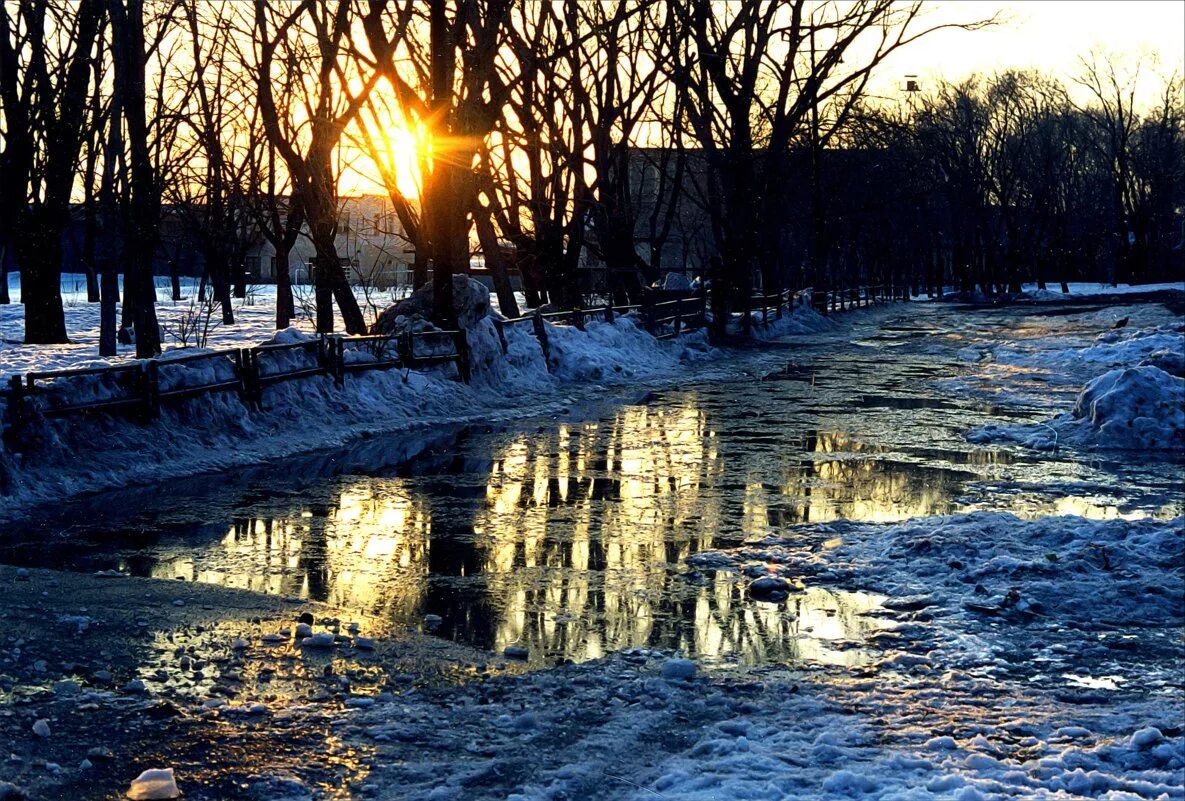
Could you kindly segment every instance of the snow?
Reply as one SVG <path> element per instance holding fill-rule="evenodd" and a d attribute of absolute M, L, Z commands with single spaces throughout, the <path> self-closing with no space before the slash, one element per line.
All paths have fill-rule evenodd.
<path fill-rule="evenodd" d="M 1076 373 L 1112 368 L 1088 381 L 1079 393 L 1072 410 L 1037 425 L 989 425 L 968 433 L 969 442 L 1015 442 L 1038 450 L 1050 450 L 1062 447 L 1085 449 L 1127 449 L 1176 453 L 1185 449 L 1185 379 L 1180 376 L 1185 350 L 1185 336 L 1177 330 L 1160 327 L 1149 329 L 1119 329 L 1104 332 L 1086 347 L 1064 347 L 1066 342 L 1053 338 L 1035 347 L 996 347 L 986 351 L 993 359 L 1017 365 Z M 972 349 L 982 355 L 985 351 L 968 348 L 965 356 L 972 359 Z"/>
<path fill-rule="evenodd" d="M 1150 284 L 1123 284 L 1115 286 L 1104 283 L 1080 282 L 1070 282 L 1067 286 L 1069 294 L 1061 292 L 1060 284 L 1050 282 L 1045 290 L 1038 289 L 1035 283 L 1022 285 L 1022 296 L 1035 301 L 1050 302 L 1064 301 L 1068 299 L 1077 299 L 1139 293 L 1160 292 L 1172 290 L 1180 291 L 1185 290 L 1185 283 L 1173 282 Z"/>
<path fill-rule="evenodd" d="M 133 801 L 151 801 L 159 799 L 173 799 L 179 797 L 180 793 L 175 780 L 174 768 L 152 769 L 143 771 L 132 783 L 127 793 L 127 797 Z"/>
<path fill-rule="evenodd" d="M 33 424 L 24 434 L 23 455 L 0 450 L 0 493 L 7 493 L 4 513 L 16 514 L 26 506 L 85 491 L 155 481 L 269 461 L 300 453 L 337 447 L 362 436 L 471 420 L 495 420 L 542 412 L 570 401 L 573 390 L 596 395 L 606 386 L 679 380 L 694 364 L 723 359 L 728 352 L 710 347 L 702 330 L 670 340 L 655 340 L 633 317 L 617 317 L 613 323 L 589 320 L 585 331 L 545 322 L 551 357 L 546 361 L 529 323 L 505 326 L 507 350 L 504 354 L 491 317 L 480 319 L 468 333 L 473 379 L 468 385 L 456 381 L 456 367 L 451 364 L 423 371 L 383 370 L 348 375 L 342 388 L 326 375 L 265 386 L 262 411 L 248 409 L 233 391 L 165 403 L 158 420 L 139 421 L 107 416 L 62 418 Z M 261 375 L 314 365 L 316 340 L 303 324 L 275 332 L 267 305 L 238 316 L 233 336 L 228 328 L 209 348 L 260 344 L 306 344 L 310 347 L 260 352 Z M 92 364 L 93 338 L 84 333 L 70 346 L 0 347 L 0 373 Z M 169 364 L 173 357 L 205 352 L 193 348 L 166 352 L 160 363 L 161 389 L 178 388 L 232 378 L 233 364 L 217 357 Z M 127 377 L 53 379 L 69 402 L 121 397 L 132 391 Z M 770 336 L 826 330 L 835 324 L 800 306 L 771 327 Z M 92 315 L 97 326 L 97 310 L 92 303 L 82 311 L 73 306 L 70 313 Z M 15 305 L 0 311 L 11 322 Z M 427 447 L 423 443 L 407 442 L 408 449 Z M 78 460 L 79 453 L 93 454 L 93 459 Z"/>
<path fill-rule="evenodd" d="M 1180 625 L 1185 622 L 1185 539 L 1181 530 L 1185 520 L 1096 521 L 1073 516 L 1057 516 L 1026 520 L 1001 512 L 979 512 L 949 517 L 919 518 L 889 526 L 842 521 L 818 526 L 801 526 L 732 551 L 705 551 L 687 558 L 691 566 L 740 569 L 755 564 L 784 576 L 805 577 L 900 598 L 925 593 L 928 613 L 965 621 L 987 615 L 1026 620 L 1037 616 L 1087 625 L 1102 618 L 1116 625 Z"/>

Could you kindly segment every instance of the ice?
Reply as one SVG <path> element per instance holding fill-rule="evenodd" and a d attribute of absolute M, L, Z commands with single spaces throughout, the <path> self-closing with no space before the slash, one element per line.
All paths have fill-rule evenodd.
<path fill-rule="evenodd" d="M 132 782 L 126 796 L 133 801 L 155 801 L 165 799 L 174 799 L 180 797 L 180 792 L 176 783 L 173 768 L 151 769 L 144 771 Z"/>
<path fill-rule="evenodd" d="M 32 725 L 32 730 L 35 735 L 40 738 L 47 738 L 51 736 L 51 731 L 47 719 L 39 719 Z"/>
<path fill-rule="evenodd" d="M 305 647 L 318 648 L 328 648 L 333 646 L 335 641 L 334 635 L 329 632 L 321 632 L 301 639 L 300 644 Z"/>
<path fill-rule="evenodd" d="M 665 660 L 661 669 L 661 674 L 664 679 L 673 680 L 689 680 L 695 677 L 697 669 L 695 662 L 691 660 L 678 658 Z"/>

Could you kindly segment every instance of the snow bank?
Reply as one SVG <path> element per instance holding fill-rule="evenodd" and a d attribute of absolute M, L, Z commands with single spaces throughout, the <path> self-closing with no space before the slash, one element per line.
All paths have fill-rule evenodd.
<path fill-rule="evenodd" d="M 349 374 L 340 388 L 326 375 L 265 386 L 262 412 L 248 409 L 233 390 L 164 404 L 159 419 L 143 421 L 111 416 L 81 416 L 33 421 L 17 454 L 12 443 L 0 452 L 0 492 L 5 494 L 4 513 L 18 514 L 20 507 L 83 491 L 155 481 L 263 462 L 314 450 L 337 447 L 360 436 L 450 422 L 502 419 L 545 411 L 549 404 L 564 404 L 575 389 L 595 394 L 606 385 L 677 380 L 691 363 L 722 357 L 722 351 L 709 347 L 705 332 L 693 332 L 672 340 L 656 341 L 631 317 L 619 317 L 612 323 L 590 321 L 585 332 L 566 326 L 547 325 L 551 359 L 547 362 L 529 324 L 505 327 L 506 353 L 491 319 L 484 316 L 467 332 L 474 378 L 468 385 L 456 381 L 456 367 L 450 364 L 424 371 L 386 370 Z M 202 352 L 185 348 L 160 361 L 161 389 L 181 388 L 233 377 L 233 367 L 228 360 L 213 358 L 170 364 L 171 359 Z M 260 372 L 265 375 L 316 365 L 315 347 L 260 352 Z M 128 391 L 118 379 L 89 377 L 71 380 L 71 398 L 78 401 L 114 397 Z M 299 328 L 270 333 L 265 344 L 315 344 L 315 337 Z M 796 319 L 805 318 L 802 329 L 815 325 L 809 308 L 787 315 L 785 331 L 795 331 Z M 0 399 L 0 416 L 5 414 L 6 401 Z M 421 355 L 432 343 L 419 344 Z M 362 351 L 349 358 L 369 358 Z"/>
<path fill-rule="evenodd" d="M 1178 452 L 1185 449 L 1185 369 L 1185 335 L 1159 327 L 1151 330 L 1114 330 L 1100 335 L 1096 343 L 1084 348 L 1065 348 L 1024 353 L 1012 349 L 993 352 L 1013 364 L 1072 367 L 1079 369 L 1097 369 L 1102 366 L 1115 367 L 1089 381 L 1081 390 L 1072 411 L 1035 425 L 990 425 L 971 431 L 966 438 L 973 443 L 1014 442 L 1036 449 L 1048 450 L 1063 447 L 1090 449 L 1134 449 L 1163 452 Z"/>

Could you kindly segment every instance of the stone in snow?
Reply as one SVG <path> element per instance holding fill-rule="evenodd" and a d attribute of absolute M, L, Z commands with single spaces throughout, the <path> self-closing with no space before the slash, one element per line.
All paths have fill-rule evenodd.
<path fill-rule="evenodd" d="M 152 769 L 144 771 L 132 782 L 126 796 L 133 801 L 156 801 L 164 799 L 174 799 L 179 797 L 180 793 L 175 780 L 174 770 L 170 768 L 164 769 Z"/>
<path fill-rule="evenodd" d="M 285 636 L 273 633 L 264 634 L 261 639 L 265 644 L 271 644 L 280 643 L 285 640 Z"/>
<path fill-rule="evenodd" d="M 673 680 L 691 680 L 696 674 L 697 668 L 696 664 L 692 660 L 677 658 L 673 658 L 665 661 L 661 668 L 661 674 L 664 679 Z"/>
<path fill-rule="evenodd" d="M 296 630 L 296 636 L 303 638 L 312 636 L 313 632 L 311 624 L 302 622 L 297 625 Z"/>
<path fill-rule="evenodd" d="M 84 759 L 80 762 L 79 769 L 84 771 L 93 768 L 93 763 L 88 759 Z"/>
<path fill-rule="evenodd" d="M 357 649 L 370 651 L 376 649 L 375 640 L 367 637 L 356 637 L 354 643 Z"/>
<path fill-rule="evenodd" d="M 247 641 L 241 638 L 236 638 L 231 645 L 232 650 L 244 650 L 248 648 L 248 644 Z"/>
<path fill-rule="evenodd" d="M 32 730 L 35 735 L 42 738 L 48 738 L 50 735 L 50 728 L 46 719 L 39 719 L 32 725 Z"/>
<path fill-rule="evenodd" d="M 185 605 L 185 601 L 182 599 L 174 599 L 172 603 L 177 607 L 182 607 Z"/>
<path fill-rule="evenodd" d="M 504 656 L 510 659 L 525 660 L 529 658 L 529 652 L 527 648 L 522 646 L 512 645 L 506 647 L 504 651 Z"/>
<path fill-rule="evenodd" d="M 433 614 L 428 614 L 424 616 L 423 622 L 426 629 L 432 630 L 440 626 L 443 621 L 441 616 Z"/>
<path fill-rule="evenodd" d="M 749 593 L 752 598 L 763 600 L 779 600 L 785 598 L 789 593 L 790 587 L 789 582 L 782 578 L 773 576 L 767 576 L 756 579 L 749 584 Z"/>
<path fill-rule="evenodd" d="M 142 680 L 134 679 L 125 684 L 123 688 L 125 692 L 134 693 L 142 693 L 146 691 L 146 685 Z"/>
<path fill-rule="evenodd" d="M 305 638 L 301 640 L 301 645 L 305 647 L 326 648 L 334 646 L 334 634 L 327 632 L 323 632 Z"/>
<path fill-rule="evenodd" d="M 25 568 L 18 568 L 15 573 L 17 580 L 28 580 L 30 576 L 30 572 Z"/>

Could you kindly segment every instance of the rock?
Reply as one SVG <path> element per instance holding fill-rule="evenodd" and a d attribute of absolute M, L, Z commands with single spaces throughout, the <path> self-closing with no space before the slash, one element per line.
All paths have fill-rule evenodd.
<path fill-rule="evenodd" d="M 373 651 L 376 646 L 374 639 L 365 637 L 356 637 L 354 641 L 355 647 L 361 650 Z"/>
<path fill-rule="evenodd" d="M 355 622 L 353 622 L 348 625 L 347 630 L 352 634 L 356 634 L 360 632 L 361 628 L 359 624 Z"/>
<path fill-rule="evenodd" d="M 272 633 L 264 634 L 261 638 L 262 642 L 266 644 L 276 644 L 284 642 L 286 638 L 284 635 Z"/>
<path fill-rule="evenodd" d="M 333 634 L 328 632 L 322 632 L 302 639 L 300 644 L 304 647 L 323 648 L 333 647 L 335 639 Z"/>
<path fill-rule="evenodd" d="M 681 273 L 670 272 L 665 275 L 662 287 L 663 290 L 672 291 L 686 291 L 692 288 L 690 279 L 685 274 Z"/>
<path fill-rule="evenodd" d="M 50 728 L 46 719 L 39 719 L 32 725 L 32 730 L 35 735 L 41 738 L 48 738 L 51 733 Z"/>
<path fill-rule="evenodd" d="M 70 680 L 63 680 L 54 683 L 53 687 L 53 691 L 56 696 L 73 696 L 81 693 L 81 685 L 74 681 Z"/>
<path fill-rule="evenodd" d="M 790 583 L 782 578 L 774 576 L 765 576 L 752 581 L 748 588 L 750 596 L 759 600 L 781 600 L 788 596 L 790 589 Z"/>
<path fill-rule="evenodd" d="M 93 767 L 93 763 L 88 759 L 83 759 L 79 765 L 79 769 L 84 771 L 89 770 Z"/>
<path fill-rule="evenodd" d="M 22 581 L 28 581 L 30 578 L 30 573 L 28 569 L 24 568 L 18 568 L 15 573 L 16 579 Z"/>
<path fill-rule="evenodd" d="M 296 628 L 296 636 L 302 638 L 313 636 L 313 630 L 311 624 L 300 622 Z"/>
<path fill-rule="evenodd" d="M 315 619 L 312 613 L 306 611 L 300 614 L 297 622 L 311 626 L 315 624 Z"/>
<path fill-rule="evenodd" d="M 104 670 L 97 670 L 92 675 L 92 679 L 98 683 L 107 684 L 113 681 L 114 677 L 110 671 Z"/>
<path fill-rule="evenodd" d="M 156 801 L 162 799 L 174 799 L 179 797 L 180 793 L 175 780 L 174 770 L 170 768 L 164 769 L 150 769 L 143 772 L 133 781 L 127 793 L 127 797 L 133 801 Z"/>
<path fill-rule="evenodd" d="M 113 758 L 113 753 L 109 748 L 102 746 L 96 746 L 88 749 L 86 756 L 89 760 L 99 759 L 102 760 L 108 760 Z"/>
<path fill-rule="evenodd" d="M 173 599 L 172 604 L 176 607 L 181 607 L 185 606 L 185 601 L 182 599 Z"/>
<path fill-rule="evenodd" d="M 443 621 L 441 616 L 434 614 L 428 614 L 424 616 L 423 623 L 426 630 L 433 630 L 440 626 Z"/>
<path fill-rule="evenodd" d="M 142 693 L 146 691 L 146 685 L 142 680 L 134 679 L 124 685 L 123 690 L 129 693 Z"/>
<path fill-rule="evenodd" d="M 689 680 L 695 677 L 697 670 L 696 664 L 691 660 L 679 658 L 667 659 L 662 665 L 661 670 L 661 675 L 664 679 L 671 680 Z"/>
<path fill-rule="evenodd" d="M 236 651 L 240 650 L 244 650 L 249 647 L 247 641 L 241 638 L 236 638 L 231 644 L 231 648 Z"/>
<path fill-rule="evenodd" d="M 378 317 L 372 328 L 372 333 L 389 335 L 416 328 L 417 321 L 421 325 L 432 318 L 434 298 L 434 286 L 430 283 L 417 290 L 409 297 L 398 302 L 384 310 Z M 472 328 L 490 313 L 490 300 L 489 291 L 484 284 L 463 274 L 453 275 L 454 307 L 459 325 L 463 328 Z"/>
<path fill-rule="evenodd" d="M 528 649 L 522 646 L 512 645 L 506 647 L 504 650 L 504 656 L 509 659 L 526 660 L 529 658 L 529 653 Z"/>

